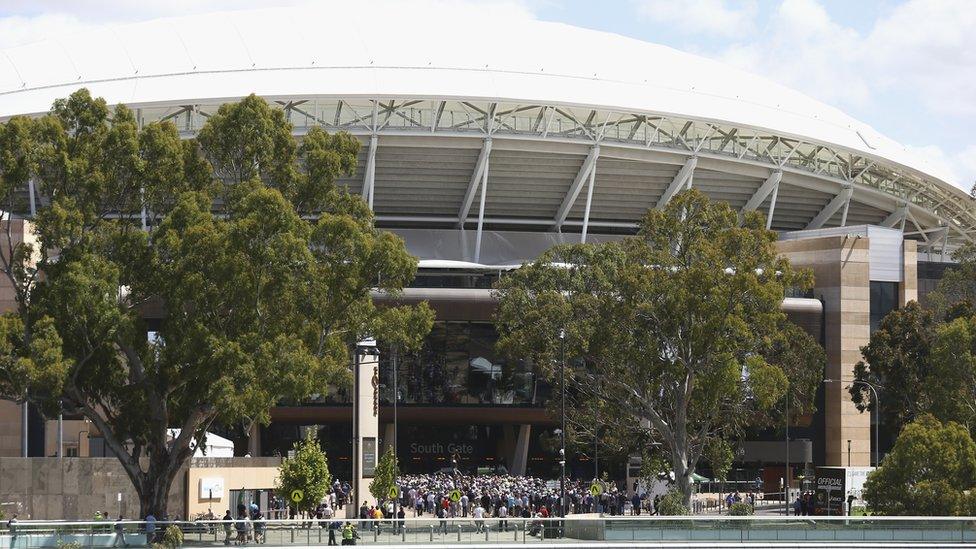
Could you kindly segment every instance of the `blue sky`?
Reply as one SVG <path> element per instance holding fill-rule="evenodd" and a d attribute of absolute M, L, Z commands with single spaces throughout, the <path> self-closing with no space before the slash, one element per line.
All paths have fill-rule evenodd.
<path fill-rule="evenodd" d="M 418 9 L 436 9 L 440 3 L 460 4 L 517 17 L 529 17 L 621 34 L 718 59 L 778 81 L 843 110 L 907 146 L 953 175 L 954 183 L 968 191 L 976 179 L 976 66 L 976 0 L 447 0 L 399 0 L 415 3 Z M 0 48 L 113 23 L 189 13 L 270 6 L 307 4 L 313 0 L 0 0 Z"/>

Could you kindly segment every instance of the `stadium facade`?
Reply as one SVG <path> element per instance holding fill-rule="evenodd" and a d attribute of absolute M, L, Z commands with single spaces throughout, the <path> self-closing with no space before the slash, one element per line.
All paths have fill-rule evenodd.
<path fill-rule="evenodd" d="M 821 340 L 828 353 L 827 378 L 847 381 L 879 317 L 930 287 L 955 247 L 976 237 L 976 208 L 972 199 L 900 146 L 863 123 L 795 91 L 713 61 L 612 34 L 538 21 L 471 21 L 449 15 L 343 7 L 316 14 L 297 8 L 236 12 L 151 21 L 0 51 L 0 118 L 46 113 L 53 101 L 83 87 L 112 104 L 127 104 L 142 124 L 169 119 L 189 139 L 221 104 L 255 92 L 283 111 L 299 136 L 313 127 L 350 132 L 364 143 L 355 175 L 341 182 L 365 198 L 376 214 L 376 225 L 401 235 L 420 262 L 420 274 L 401 299 L 430 301 L 439 317 L 423 351 L 398 358 L 400 456 L 407 470 L 446 467 L 454 454 L 470 467 L 504 463 L 511 471 L 548 473 L 555 464 L 546 439 L 555 425 L 544 409 L 548 389 L 526 362 L 507 362 L 494 351 L 491 285 L 498 277 L 557 243 L 607 241 L 632 233 L 645 210 L 664 206 L 679 190 L 694 187 L 740 211 L 759 210 L 781 237 L 780 250 L 796 264 L 814 269 L 817 285 L 811 294 L 786 298 L 783 305 L 789 316 Z M 823 386 L 818 413 L 794 430 L 793 461 L 833 465 L 869 465 L 873 440 L 869 415 L 856 412 L 841 382 Z M 351 436 L 351 409 L 336 394 L 314 402 L 277 407 L 270 427 L 253 431 L 238 451 L 256 456 L 286 451 L 305 428 L 317 427 L 332 446 L 333 463 L 341 471 Z M 52 455 L 53 426 L 9 403 L 0 404 L 0 455 Z M 785 443 L 747 442 L 741 461 L 770 465 L 784 461 Z M 72 422 L 64 440 L 81 455 L 98 455 L 98 435 L 82 422 Z M 384 403 L 379 413 L 388 433 L 392 422 L 392 360 L 384 354 Z M 588 475 L 592 454 L 575 460 L 577 472 Z M 482 26 L 501 26 L 486 42 Z"/>

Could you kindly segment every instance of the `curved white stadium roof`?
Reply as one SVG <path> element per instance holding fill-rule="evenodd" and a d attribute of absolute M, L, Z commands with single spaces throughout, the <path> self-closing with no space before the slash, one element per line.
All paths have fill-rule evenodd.
<path fill-rule="evenodd" d="M 969 197 L 900 145 L 836 109 L 786 87 L 708 59 L 613 34 L 529 19 L 501 20 L 489 14 L 477 18 L 450 8 L 437 11 L 411 9 L 409 5 L 330 6 L 321 9 L 291 8 L 218 13 L 107 27 L 93 32 L 0 51 L 0 117 L 47 112 L 53 101 L 83 87 L 110 102 L 139 107 L 211 105 L 253 93 L 287 103 L 294 99 L 401 100 L 448 101 L 511 105 L 513 113 L 525 105 L 544 105 L 572 119 L 584 109 L 594 109 L 578 133 L 602 134 L 608 123 L 621 124 L 620 112 L 639 119 L 628 136 L 633 139 L 643 121 L 649 149 L 659 130 L 648 121 L 655 116 L 704 123 L 709 135 L 697 135 L 700 141 L 726 136 L 735 146 L 750 147 L 734 135 L 742 129 L 768 132 L 779 148 L 779 168 L 788 169 L 800 159 L 830 154 L 839 161 L 851 155 L 845 166 L 827 175 L 853 186 L 860 176 L 884 167 L 884 179 L 869 184 L 874 190 L 895 195 L 890 204 L 874 206 L 892 213 L 900 206 L 928 214 L 918 231 L 945 224 L 967 238 L 976 225 Z M 916 179 L 922 185 L 890 192 L 884 182 Z M 685 141 L 687 127 L 671 141 Z M 539 121 L 553 113 L 539 110 Z"/>

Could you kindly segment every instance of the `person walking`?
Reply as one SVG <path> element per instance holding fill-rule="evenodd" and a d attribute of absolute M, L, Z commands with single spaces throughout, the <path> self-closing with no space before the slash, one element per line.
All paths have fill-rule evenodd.
<path fill-rule="evenodd" d="M 124 531 L 123 516 L 120 514 L 117 521 L 114 526 L 116 535 L 115 539 L 113 543 L 112 547 L 122 546 L 123 547 L 128 547 L 128 544 L 125 540 Z"/>
<path fill-rule="evenodd" d="M 342 529 L 342 522 L 334 520 L 329 523 L 328 528 L 328 545 L 333 546 L 337 545 L 336 540 L 336 531 Z"/>
<path fill-rule="evenodd" d="M 229 510 L 226 510 L 224 517 L 222 519 L 222 527 L 224 531 L 225 537 L 224 541 L 224 545 L 232 545 L 234 528 L 233 523 L 233 518 L 231 515 Z"/>
<path fill-rule="evenodd" d="M 484 530 L 484 528 L 485 520 L 484 522 L 485 509 L 479 502 L 472 512 L 477 532 L 481 534 Z"/>
<path fill-rule="evenodd" d="M 146 515 L 145 521 L 145 527 L 146 541 L 147 545 L 151 545 L 155 541 L 156 531 L 156 518 L 151 512 Z"/>

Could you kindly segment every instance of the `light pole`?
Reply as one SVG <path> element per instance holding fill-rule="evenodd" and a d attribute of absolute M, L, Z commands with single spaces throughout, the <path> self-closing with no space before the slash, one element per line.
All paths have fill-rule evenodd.
<path fill-rule="evenodd" d="M 786 394 L 785 407 L 786 420 L 785 421 L 785 440 L 786 444 L 785 453 L 784 499 L 785 516 L 789 516 L 790 512 L 790 500 L 789 496 L 790 486 L 790 448 L 789 431 L 790 423 L 789 412 L 790 394 L 788 389 Z"/>
<path fill-rule="evenodd" d="M 393 369 L 393 413 L 394 417 L 393 424 L 393 436 L 394 474 L 394 485 L 397 489 L 397 497 L 394 498 L 393 505 L 393 515 L 394 523 L 399 527 L 400 523 L 397 519 L 399 499 L 399 488 L 397 480 L 398 472 L 398 453 L 397 448 L 398 426 L 398 411 L 399 389 L 397 380 L 398 358 L 398 347 L 394 344 L 392 362 Z"/>
<path fill-rule="evenodd" d="M 870 390 L 874 399 L 876 416 L 875 429 L 874 464 L 875 467 L 880 466 L 880 436 L 881 408 L 880 398 L 875 385 L 869 382 L 861 380 L 852 380 L 850 384 L 861 384 L 867 386 Z M 823 383 L 840 382 L 843 380 L 823 379 Z"/>
<path fill-rule="evenodd" d="M 560 375 L 561 411 L 561 431 L 560 436 L 561 440 L 560 459 L 561 472 L 560 483 L 560 516 L 565 518 L 566 510 L 566 488 L 565 484 L 566 470 L 566 415 L 565 400 L 566 396 L 565 389 L 565 369 L 566 365 L 565 356 L 565 330 L 561 328 L 559 333 L 561 358 Z"/>

